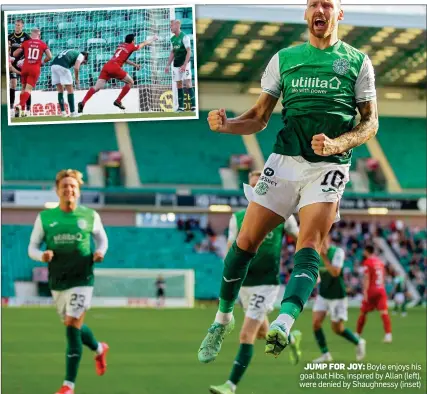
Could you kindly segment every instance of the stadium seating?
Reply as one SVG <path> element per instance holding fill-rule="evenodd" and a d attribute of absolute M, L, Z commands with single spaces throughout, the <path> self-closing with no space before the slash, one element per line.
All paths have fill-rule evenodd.
<path fill-rule="evenodd" d="M 183 120 L 172 122 L 147 122 L 142 126 L 136 123 L 129 123 L 133 145 L 142 183 L 181 184 L 204 184 L 221 185 L 221 180 L 218 168 L 229 166 L 229 159 L 232 154 L 245 154 L 246 150 L 240 137 L 213 133 L 208 129 L 206 121 L 207 113 L 201 110 L 199 120 Z"/>
<path fill-rule="evenodd" d="M 193 251 L 192 245 L 184 243 L 185 234 L 174 229 L 159 229 L 127 227 L 107 227 L 106 229 L 109 240 L 109 251 L 102 265 L 103 268 L 120 268 L 195 269 L 196 277 L 196 297 L 205 299 L 216 298 L 219 287 L 222 269 L 221 259 L 212 254 L 198 254 Z M 32 226 L 2 225 L 2 297 L 9 297 L 14 295 L 14 281 L 21 280 L 31 280 L 33 268 L 43 264 L 34 262 L 27 256 L 27 248 Z"/>
<path fill-rule="evenodd" d="M 426 118 L 383 118 L 380 118 L 380 127 L 377 136 L 382 148 L 390 163 L 402 188 L 426 188 Z"/>
<path fill-rule="evenodd" d="M 23 127 L 17 126 L 7 127 L 7 110 L 2 110 L 2 140 L 4 181 L 11 181 L 23 180 L 28 181 L 54 181 L 57 170 L 63 168 L 75 168 L 81 170 L 86 177 L 86 164 L 97 164 L 99 151 L 118 150 L 113 123 L 91 123 L 81 124 L 77 127 L 73 124 L 57 126 L 39 126 Z"/>
<path fill-rule="evenodd" d="M 100 11 L 80 12 L 27 14 L 11 16 L 8 22 L 8 33 L 14 32 L 14 19 L 21 17 L 26 21 L 24 31 L 28 32 L 34 27 L 40 27 L 42 31 L 42 40 L 48 43 L 54 57 L 62 51 L 69 49 L 87 50 L 90 54 L 88 64 L 81 67 L 80 76 L 80 85 L 82 89 L 88 89 L 97 78 L 103 64 L 112 57 L 119 43 L 123 42 L 125 35 L 136 31 L 138 43 L 154 33 L 151 21 L 143 19 L 147 17 L 141 10 L 117 10 L 115 11 Z M 175 14 L 176 18 L 182 20 L 182 31 L 189 35 L 193 44 L 193 25 L 191 8 L 177 8 Z M 138 84 L 151 79 L 151 68 L 142 65 L 141 70 L 136 70 L 128 65 L 124 67 L 126 71 L 130 72 Z M 37 85 L 37 90 L 52 90 L 49 66 L 42 67 L 40 78 Z M 159 45 L 156 56 L 160 59 L 160 64 L 165 64 L 170 52 L 170 43 L 165 41 L 163 45 Z M 193 45 L 191 61 L 194 76 L 194 45 Z M 103 55 L 101 63 L 99 60 L 99 54 Z M 148 47 L 141 51 L 151 51 Z M 18 90 L 21 84 L 18 80 Z"/>

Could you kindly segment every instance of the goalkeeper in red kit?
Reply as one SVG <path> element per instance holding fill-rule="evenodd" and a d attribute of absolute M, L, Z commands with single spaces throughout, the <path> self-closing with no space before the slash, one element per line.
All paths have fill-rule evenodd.
<path fill-rule="evenodd" d="M 159 38 L 156 36 L 137 45 L 134 42 L 135 38 L 135 34 L 128 34 L 125 38 L 125 42 L 119 45 L 113 56 L 103 67 L 96 83 L 94 87 L 91 87 L 85 96 L 82 102 L 78 103 L 78 112 L 82 113 L 85 105 L 90 98 L 97 92 L 105 86 L 106 82 L 113 78 L 120 80 L 127 84 L 122 89 L 118 97 L 114 102 L 114 106 L 115 106 L 123 110 L 126 108 L 122 105 L 122 100 L 133 86 L 134 82 L 128 73 L 122 68 L 125 63 L 131 65 L 137 69 L 140 69 L 140 65 L 128 60 L 132 53 L 146 46 L 151 44 Z"/>
<path fill-rule="evenodd" d="M 40 29 L 34 27 L 31 31 L 31 39 L 23 42 L 20 47 L 13 52 L 13 57 L 19 57 L 23 51 L 25 57 L 21 72 L 21 80 L 22 88 L 20 96 L 20 103 L 15 108 L 16 117 L 21 117 L 31 92 L 36 85 L 40 75 L 43 56 L 44 53 L 46 55 L 44 59 L 43 64 L 47 63 L 53 58 L 47 44 L 40 39 Z"/>
<path fill-rule="evenodd" d="M 364 260 L 362 264 L 364 270 L 363 285 L 363 293 L 364 297 L 361 305 L 359 318 L 358 318 L 356 331 L 359 336 L 361 335 L 366 321 L 366 314 L 376 309 L 380 312 L 381 317 L 385 333 L 384 342 L 387 343 L 392 343 L 392 338 L 391 323 L 388 311 L 387 298 L 387 294 L 385 288 L 385 268 L 384 264 L 374 253 L 374 247 L 371 245 L 367 245 L 363 252 Z"/>

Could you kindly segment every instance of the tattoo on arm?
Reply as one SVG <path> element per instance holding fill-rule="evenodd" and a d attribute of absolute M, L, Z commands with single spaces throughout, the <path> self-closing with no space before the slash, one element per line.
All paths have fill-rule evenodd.
<path fill-rule="evenodd" d="M 358 108 L 361 115 L 361 119 L 359 124 L 349 132 L 343 134 L 335 139 L 334 140 L 336 145 L 337 153 L 342 153 L 363 144 L 376 135 L 378 128 L 378 118 L 377 103 L 375 99 L 371 101 L 363 102 L 358 104 Z"/>

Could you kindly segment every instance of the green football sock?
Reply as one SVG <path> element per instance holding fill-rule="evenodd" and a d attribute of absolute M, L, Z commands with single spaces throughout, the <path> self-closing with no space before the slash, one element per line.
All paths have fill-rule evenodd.
<path fill-rule="evenodd" d="M 222 277 L 220 293 L 219 311 L 225 313 L 229 313 L 233 311 L 234 304 L 242 284 L 247 274 L 250 261 L 254 256 L 255 254 L 243 250 L 238 247 L 235 241 L 227 254 L 224 262 L 223 277 Z"/>
<path fill-rule="evenodd" d="M 184 93 L 183 88 L 178 88 L 178 107 L 182 109 L 184 109 Z"/>
<path fill-rule="evenodd" d="M 316 283 L 318 275 L 318 269 L 320 261 L 320 256 L 313 248 L 302 248 L 294 255 L 294 268 L 285 290 L 280 310 L 280 314 L 286 314 L 290 315 L 295 319 L 297 319 L 312 291 Z"/>
<path fill-rule="evenodd" d="M 187 88 L 186 91 L 190 98 L 191 102 L 191 107 L 195 107 L 195 96 L 194 89 L 192 86 L 191 88 Z"/>
<path fill-rule="evenodd" d="M 230 375 L 229 380 L 236 385 L 238 384 L 246 370 L 249 365 L 253 355 L 253 351 L 254 345 L 252 344 L 240 344 L 240 347 L 238 353 L 234 362 L 232 370 Z"/>
<path fill-rule="evenodd" d="M 64 100 L 64 94 L 62 93 L 58 93 L 58 102 L 60 106 L 61 111 L 63 112 L 65 111 Z"/>
<path fill-rule="evenodd" d="M 347 328 L 341 333 L 340 334 L 341 336 L 350 342 L 356 345 L 359 343 L 359 339 L 355 336 L 353 332 Z"/>
<path fill-rule="evenodd" d="M 92 351 L 96 351 L 98 348 L 98 341 L 96 340 L 92 331 L 87 325 L 83 325 L 81 328 L 81 334 L 82 342 L 85 346 L 89 347 Z"/>
<path fill-rule="evenodd" d="M 408 302 L 407 301 L 405 296 L 405 299 L 402 304 L 401 308 L 401 312 L 404 313 L 406 313 L 406 307 Z"/>
<path fill-rule="evenodd" d="M 69 92 L 68 97 L 67 95 L 70 111 L 70 113 L 74 113 L 75 111 L 74 98 L 74 94 L 72 93 L 70 94 Z"/>
<path fill-rule="evenodd" d="M 76 379 L 79 366 L 82 354 L 82 339 L 80 329 L 71 326 L 67 326 L 66 329 L 67 342 L 66 363 L 66 375 L 65 380 L 74 383 Z"/>
<path fill-rule="evenodd" d="M 319 329 L 314 331 L 315 338 L 318 345 L 322 353 L 323 354 L 328 353 L 329 350 L 328 349 L 325 336 L 322 328 Z"/>

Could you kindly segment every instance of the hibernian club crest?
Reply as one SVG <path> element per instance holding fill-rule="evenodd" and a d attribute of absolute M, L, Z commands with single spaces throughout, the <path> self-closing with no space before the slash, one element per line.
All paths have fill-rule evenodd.
<path fill-rule="evenodd" d="M 86 229 L 88 225 L 86 220 L 84 219 L 79 219 L 77 223 L 79 228 L 82 230 L 85 230 Z"/>
<path fill-rule="evenodd" d="M 264 182 L 258 182 L 255 188 L 255 193 L 257 193 L 259 195 L 265 195 L 267 192 L 269 188 L 268 184 Z"/>
<path fill-rule="evenodd" d="M 349 61 L 345 59 L 338 59 L 334 61 L 333 65 L 333 69 L 337 74 L 344 75 L 347 73 L 350 67 Z"/>

